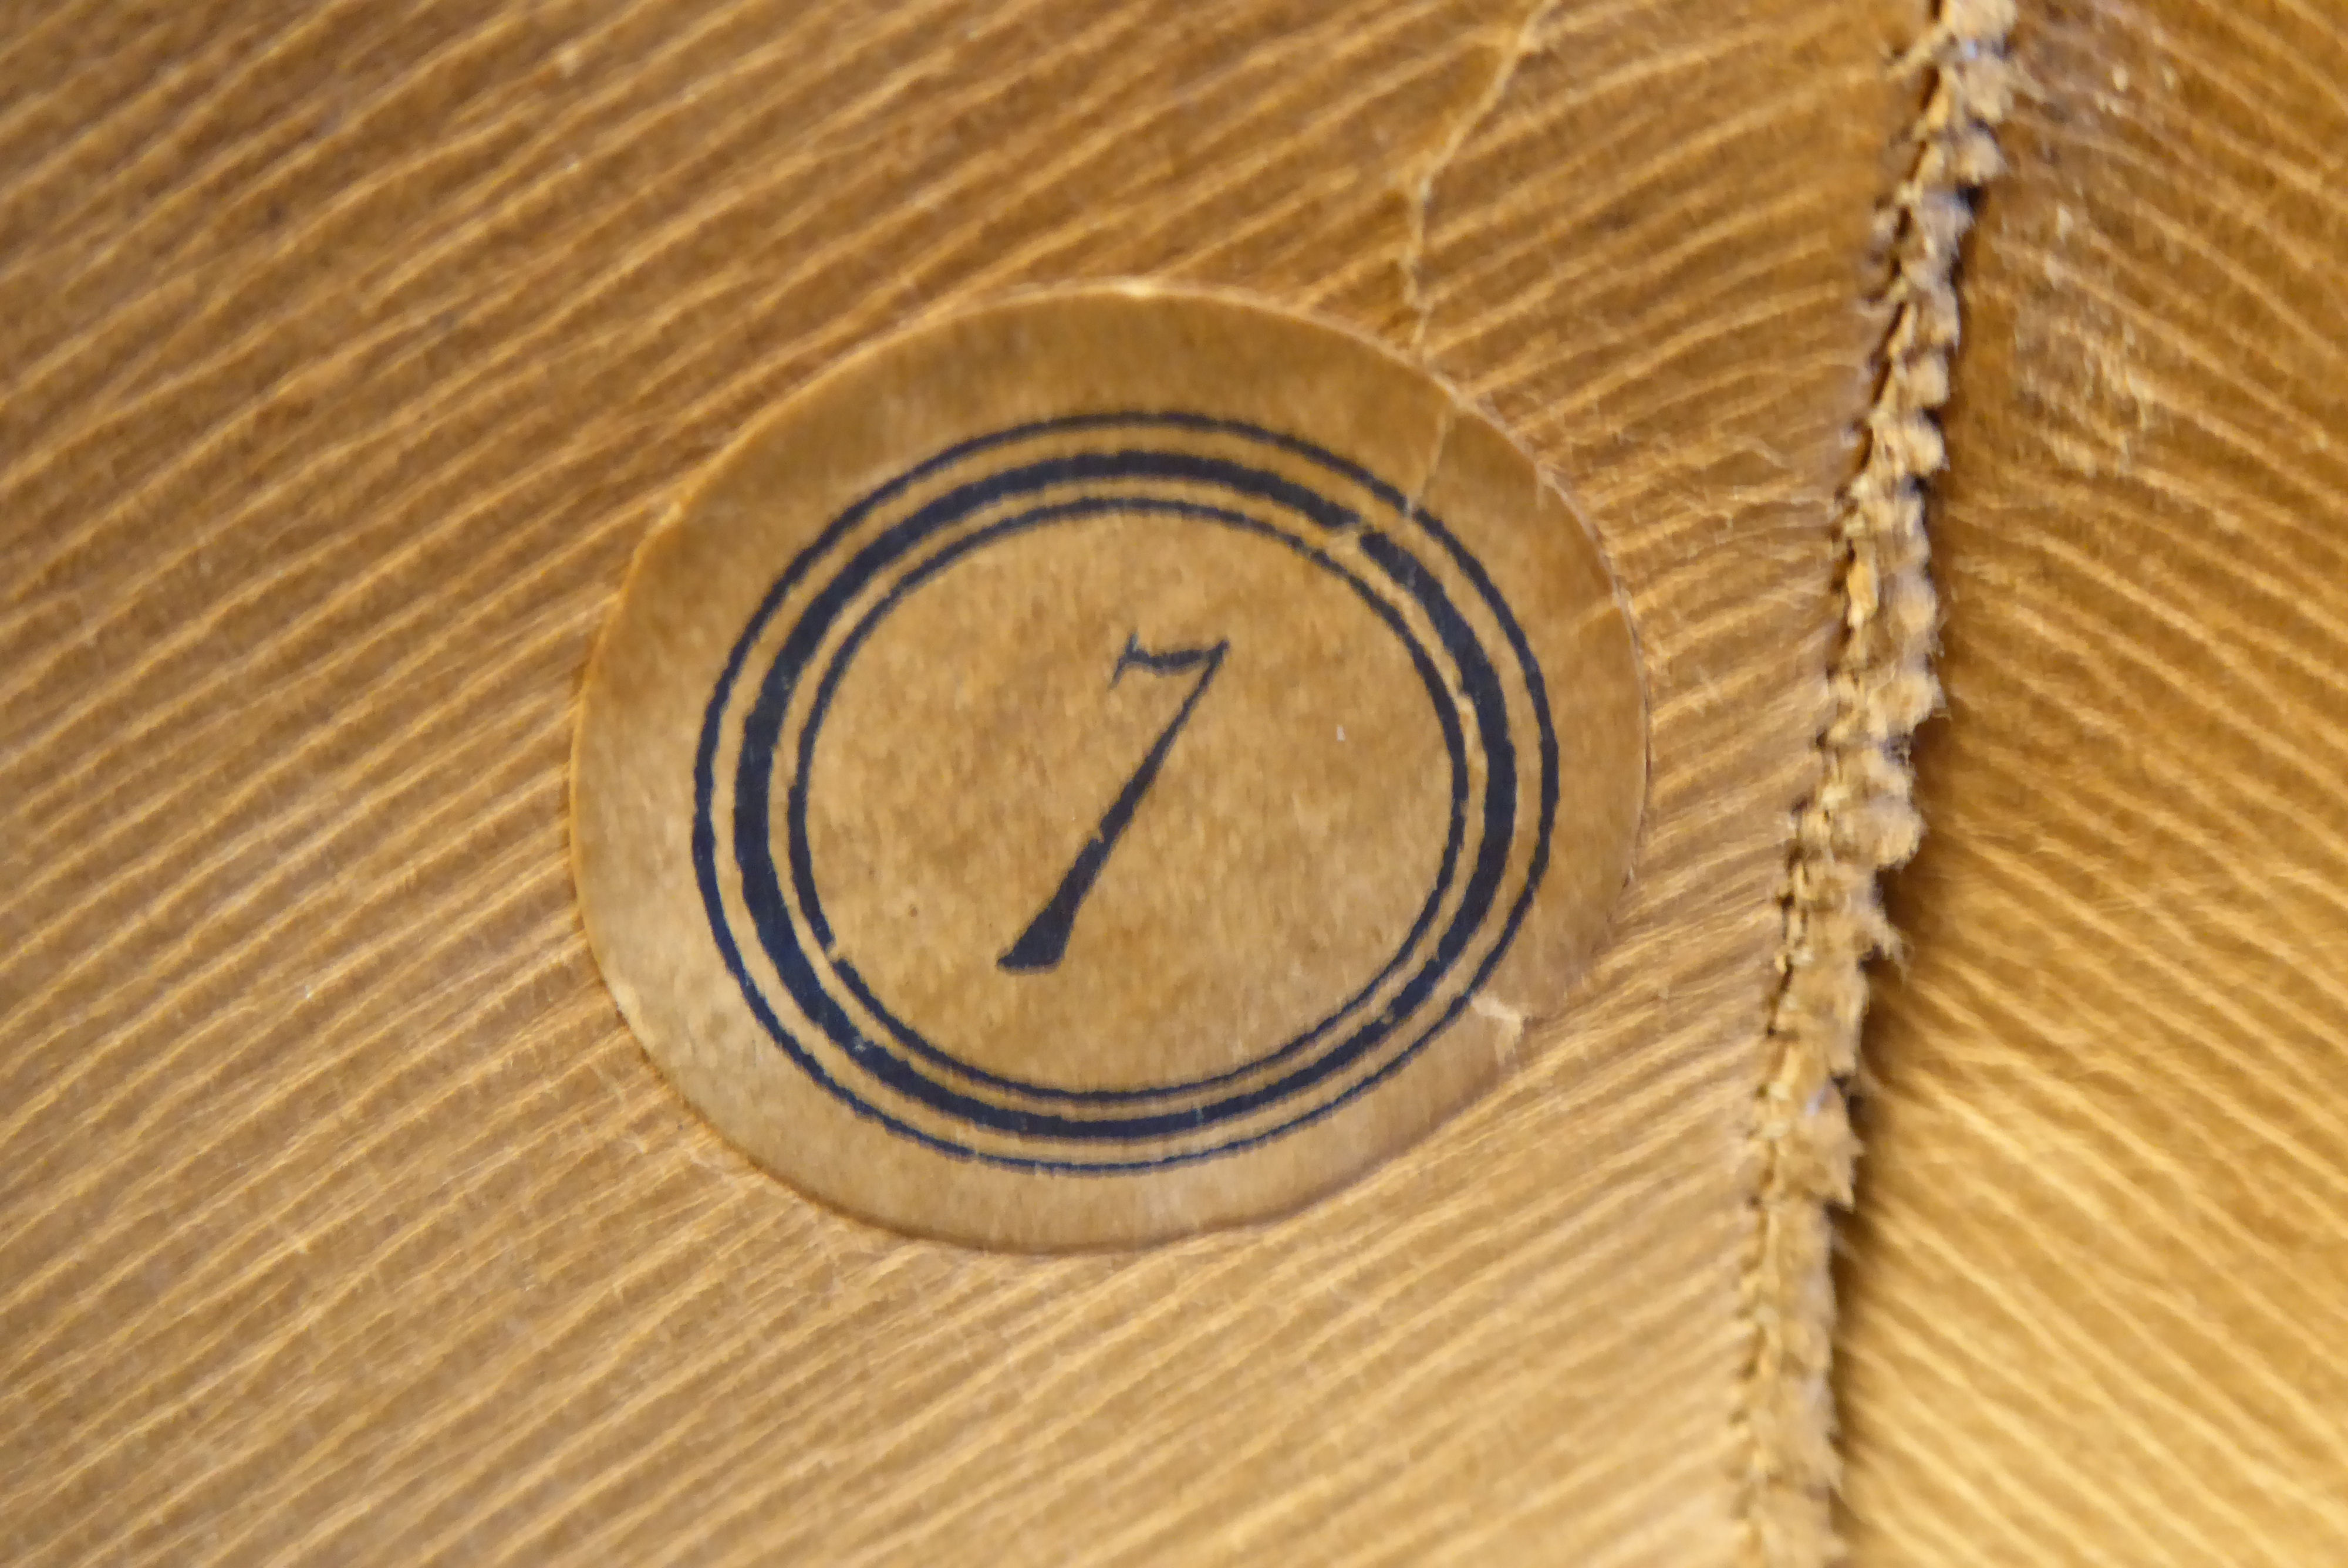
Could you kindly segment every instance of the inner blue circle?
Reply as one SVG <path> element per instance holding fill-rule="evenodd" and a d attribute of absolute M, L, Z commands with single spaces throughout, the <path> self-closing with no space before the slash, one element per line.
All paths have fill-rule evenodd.
<path fill-rule="evenodd" d="M 1471 627 L 1426 568 L 1355 513 L 1277 474 L 1220 458 L 1147 449 L 1080 453 L 1010 468 L 938 496 L 874 538 L 823 584 L 784 637 L 746 720 L 735 794 L 735 853 L 754 930 L 796 1003 L 861 1070 L 897 1091 L 968 1123 L 1018 1134 L 1093 1142 L 1154 1138 L 1231 1120 L 1304 1091 L 1348 1066 L 1374 1049 L 1431 995 L 1488 914 L 1512 846 L 1517 786 L 1515 757 L 1502 688 Z M 1295 512 L 1333 533 L 1342 531 L 1427 618 L 1458 673 L 1488 763 L 1478 854 L 1460 902 L 1426 963 L 1382 1013 L 1275 1080 L 1182 1107 L 1096 1117 L 1001 1105 L 931 1077 L 863 1029 L 829 989 L 799 937 L 774 862 L 769 812 L 774 756 L 788 708 L 832 627 L 858 595 L 922 542 L 988 506 L 1062 484 L 1138 480 L 1211 485 Z M 804 832 L 806 774 L 795 767 L 789 791 L 788 860 L 801 908 L 808 907 L 814 882 Z"/>
<path fill-rule="evenodd" d="M 1122 511 L 1171 516 L 1223 526 L 1275 541 L 1342 580 L 1392 631 L 1411 657 L 1444 734 L 1451 780 L 1446 840 L 1436 881 L 1399 947 L 1366 984 L 1304 1031 L 1272 1050 L 1222 1072 L 1184 1082 L 1122 1090 L 1074 1090 L 998 1074 L 977 1067 L 935 1046 L 882 1003 L 854 967 L 841 956 L 830 958 L 832 971 L 905 1049 L 963 1077 L 1035 1098 L 1081 1103 L 1131 1103 L 1188 1094 L 1219 1086 L 1306 1050 L 1399 969 L 1426 933 L 1454 880 L 1465 833 L 1465 803 L 1469 788 L 1467 746 L 1457 712 L 1439 671 L 1400 614 L 1354 572 L 1321 551 L 1245 514 L 1185 500 L 1098 496 L 1038 507 L 972 531 L 909 571 L 861 618 L 829 659 L 817 687 L 809 716 L 801 729 L 787 815 L 795 888 L 818 945 L 829 950 L 833 936 L 805 847 L 808 785 L 818 738 L 838 685 L 859 649 L 885 616 L 914 589 L 976 549 L 1045 526 Z"/>

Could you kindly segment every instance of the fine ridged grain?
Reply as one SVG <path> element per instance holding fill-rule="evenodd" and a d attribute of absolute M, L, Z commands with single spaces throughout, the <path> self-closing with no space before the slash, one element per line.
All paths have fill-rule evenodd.
<path fill-rule="evenodd" d="M 1517 4 L 1093 5 L 584 0 L 531 5 L 132 6 L 87 0 L 0 23 L 0 1555 L 22 1563 L 1204 1562 L 1700 1563 L 1734 1562 L 1746 1149 L 1793 804 L 1810 782 L 1834 614 L 1830 504 L 1869 387 L 1863 253 L 1906 100 L 1882 66 L 1918 29 L 1905 5 Z M 668 1091 L 623 1029 L 582 948 L 566 866 L 563 777 L 580 669 L 636 543 L 747 420 L 873 335 L 1021 286 L 1133 275 L 1242 289 L 1381 334 L 1489 405 L 1556 471 L 1607 548 L 1636 616 L 1653 712 L 1651 826 L 1617 939 L 1564 1018 L 1527 1033 L 1511 1083 L 1360 1185 L 1279 1225 L 1128 1256 L 1009 1260 L 901 1240 L 816 1209 L 737 1159 Z"/>
<path fill-rule="evenodd" d="M 1897 890 L 1911 957 L 1883 993 L 1869 1044 L 1868 1155 L 1846 1268 L 1841 1389 L 1849 1430 L 1849 1530 L 1859 1563 L 2319 1564 L 2348 1559 L 2348 1386 L 2336 1348 L 2348 1329 L 2348 714 L 2339 686 L 2348 658 L 2348 305 L 2338 279 L 2348 228 L 2338 149 L 2348 144 L 2348 29 L 2324 6 L 2163 1 L 2145 6 L 2026 5 L 2014 49 L 2025 84 L 2008 141 L 2013 168 L 1986 204 L 1967 296 L 1973 318 L 1934 559 L 1952 601 L 1941 670 L 1952 714 L 1919 748 L 1919 793 L 1933 835 Z"/>

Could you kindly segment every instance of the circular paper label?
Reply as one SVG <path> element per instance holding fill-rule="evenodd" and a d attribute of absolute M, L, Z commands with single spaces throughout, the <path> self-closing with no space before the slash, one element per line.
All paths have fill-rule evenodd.
<path fill-rule="evenodd" d="M 930 326 L 868 352 L 797 396 L 747 438 L 641 553 L 590 672 L 574 768 L 575 858 L 590 938 L 623 1011 L 658 1064 L 728 1137 L 802 1189 L 883 1224 L 983 1245 L 1042 1248 L 1137 1243 L 1283 1212 L 1408 1143 L 1495 1079 L 1525 1029 L 1560 1013 L 1626 876 L 1644 782 L 1643 714 L 1632 635 L 1592 539 L 1521 450 L 1422 372 L 1345 331 L 1217 296 L 1125 290 L 1037 296 Z"/>

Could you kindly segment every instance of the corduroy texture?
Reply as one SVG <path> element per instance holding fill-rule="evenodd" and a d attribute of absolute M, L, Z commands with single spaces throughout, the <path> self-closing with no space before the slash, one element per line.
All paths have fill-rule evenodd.
<path fill-rule="evenodd" d="M 1838 499 L 1836 527 L 1845 619 L 1832 671 L 1834 715 L 1819 740 L 1819 784 L 1802 808 L 1784 897 L 1785 940 L 1767 1030 L 1772 1057 L 1756 1116 L 1760 1184 L 1746 1290 L 1752 1358 L 1738 1418 L 1746 1443 L 1741 1487 L 1747 1561 L 1760 1568 L 1800 1568 L 1840 1556 L 1830 1518 L 1838 1470 L 1828 1378 L 1834 1317 L 1830 1259 L 1833 1207 L 1849 1205 L 1856 1152 L 1845 1104 L 1867 996 L 1866 965 L 1897 946 L 1877 892 L 1878 876 L 1913 855 L 1923 829 L 1911 800 L 1909 740 L 1937 698 L 1929 663 L 1936 615 L 1925 525 L 1929 485 L 1945 464 L 1937 415 L 1947 400 L 1961 322 L 1957 271 L 1975 199 L 2001 168 L 1993 133 L 2012 97 L 2003 42 L 2014 18 L 2012 0 L 1948 0 L 1924 36 L 1898 62 L 1900 74 L 1922 77 L 1922 104 L 1909 139 L 1913 160 L 1879 215 L 1890 271 L 1879 298 L 1887 323 L 1858 473 Z"/>

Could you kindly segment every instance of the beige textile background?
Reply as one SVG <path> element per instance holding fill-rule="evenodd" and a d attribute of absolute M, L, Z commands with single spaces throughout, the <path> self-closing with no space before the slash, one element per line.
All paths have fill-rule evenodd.
<path fill-rule="evenodd" d="M 1951 712 L 1918 751 L 1918 787 L 1931 834 L 1893 897 L 1912 956 L 1879 987 L 1859 1213 L 1844 1266 L 1841 1358 L 1852 1535 L 1860 1564 L 2333 1564 L 2348 1552 L 2348 13 L 2300 0 L 2160 0 L 2125 5 L 2028 4 L 2013 42 L 2025 87 L 2004 137 L 2011 169 L 1985 203 L 1968 281 L 1969 344 L 1947 430 L 1952 459 L 1933 551 L 1949 612 L 1942 671 Z"/>
<path fill-rule="evenodd" d="M 0 1553 L 15 1563 L 1732 1562 L 1751 1102 L 1791 808 L 1809 778 L 1830 605 L 1828 503 L 1867 386 L 1869 220 L 1913 96 L 1883 70 L 1919 17 L 1893 3 L 1562 0 L 1553 5 L 670 0 L 408 4 L 58 0 L 0 12 Z M 1241 287 L 1384 333 L 1494 405 L 1585 507 L 1637 610 L 1655 716 L 1652 828 L 1621 941 L 1566 1023 L 1527 1040 L 1515 1083 L 1354 1189 L 1283 1225 L 1127 1257 L 1012 1260 L 901 1240 L 818 1210 L 736 1159 L 665 1090 L 621 1027 L 583 950 L 565 867 L 563 771 L 579 670 L 635 541 L 747 418 L 872 333 L 1016 284 L 1134 274 Z"/>

